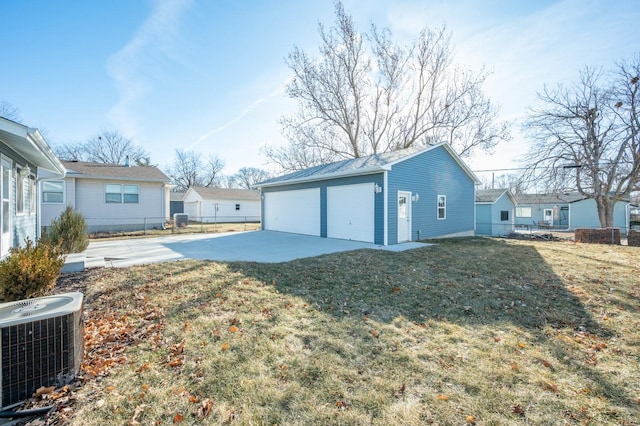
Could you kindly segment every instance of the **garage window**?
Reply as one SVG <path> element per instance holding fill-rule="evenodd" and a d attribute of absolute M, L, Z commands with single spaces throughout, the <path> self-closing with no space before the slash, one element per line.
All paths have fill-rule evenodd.
<path fill-rule="evenodd" d="M 446 219 L 446 195 L 438 195 L 437 198 L 437 218 L 438 220 L 442 220 Z"/>
<path fill-rule="evenodd" d="M 501 221 L 508 221 L 509 219 L 509 211 L 501 211 Z"/>

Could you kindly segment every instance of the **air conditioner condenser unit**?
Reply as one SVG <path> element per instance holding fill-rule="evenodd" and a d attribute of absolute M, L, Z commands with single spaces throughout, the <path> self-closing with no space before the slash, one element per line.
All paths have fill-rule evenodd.
<path fill-rule="evenodd" d="M 79 372 L 83 353 L 83 294 L 78 292 L 74 292 L 0 304 L 0 409 L 10 408 L 19 404 L 33 395 L 39 387 L 61 386 L 74 380 Z"/>

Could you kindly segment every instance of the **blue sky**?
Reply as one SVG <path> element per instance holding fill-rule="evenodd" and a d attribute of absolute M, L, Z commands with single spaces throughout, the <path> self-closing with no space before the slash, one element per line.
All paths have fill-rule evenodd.
<path fill-rule="evenodd" d="M 319 42 L 317 22 L 332 25 L 334 8 L 331 0 L 289 0 L 275 1 L 239 0 L 126 0 L 90 1 L 0 0 L 0 37 L 4 62 L 0 68 L 0 98 L 18 107 L 23 123 L 42 129 L 51 145 L 83 140 L 104 128 L 119 130 L 151 153 L 151 160 L 162 168 L 172 162 L 176 148 L 216 154 L 226 162 L 224 174 L 233 174 L 242 166 L 269 168 L 258 149 L 266 144 L 285 144 L 278 121 L 282 115 L 294 111 L 295 103 L 284 95 L 284 84 L 290 74 L 284 60 L 294 45 L 315 53 Z M 424 25 L 435 27 L 445 24 L 452 31 L 457 62 L 478 69 L 483 66 L 493 72 L 484 90 L 501 108 L 501 118 L 515 121 L 514 140 L 499 146 L 494 155 L 479 155 L 469 163 L 474 170 L 516 167 L 518 157 L 529 147 L 518 132 L 519 124 L 545 84 L 574 81 L 583 65 L 608 67 L 640 52 L 640 6 L 637 1 L 585 0 L 421 0 L 344 0 L 345 9 L 351 13 L 363 32 L 373 20 L 379 27 L 389 27 L 399 42 L 411 40 Z"/>

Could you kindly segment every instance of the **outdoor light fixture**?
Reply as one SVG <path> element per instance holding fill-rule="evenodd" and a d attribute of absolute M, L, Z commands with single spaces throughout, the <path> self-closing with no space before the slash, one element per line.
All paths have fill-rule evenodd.
<path fill-rule="evenodd" d="M 416 194 L 412 196 L 412 201 L 414 202 L 418 202 L 419 200 L 419 195 L 417 192 Z"/>
<path fill-rule="evenodd" d="M 381 193 L 382 191 L 382 187 L 380 186 L 376 183 L 374 185 L 374 189 L 375 193 Z"/>
<path fill-rule="evenodd" d="M 22 178 L 24 178 L 30 175 L 31 171 L 29 165 L 25 165 L 20 171 L 19 173 Z"/>

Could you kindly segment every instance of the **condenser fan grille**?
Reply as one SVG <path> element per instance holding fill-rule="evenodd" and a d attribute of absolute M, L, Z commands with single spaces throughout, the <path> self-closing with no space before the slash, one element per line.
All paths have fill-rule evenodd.
<path fill-rule="evenodd" d="M 37 317 L 3 324 L 0 321 L 1 376 L 0 407 L 5 408 L 19 403 L 30 397 L 39 387 L 60 386 L 69 382 L 78 372 L 82 355 L 82 309 L 73 312 L 59 313 L 55 316 Z"/>

